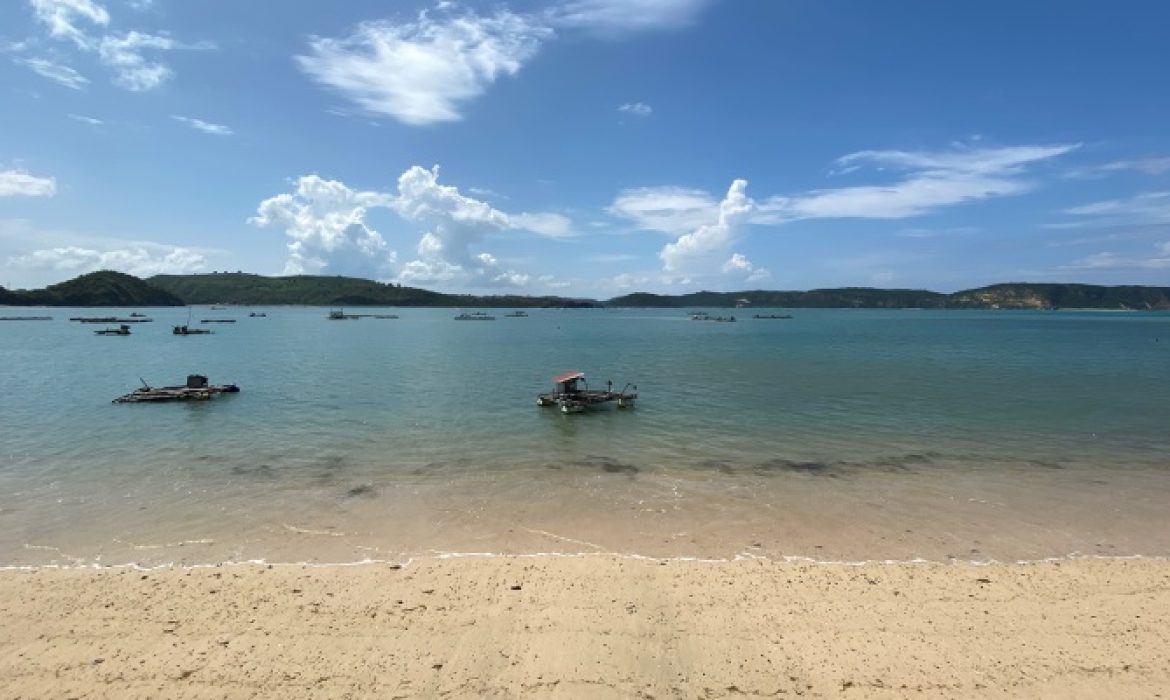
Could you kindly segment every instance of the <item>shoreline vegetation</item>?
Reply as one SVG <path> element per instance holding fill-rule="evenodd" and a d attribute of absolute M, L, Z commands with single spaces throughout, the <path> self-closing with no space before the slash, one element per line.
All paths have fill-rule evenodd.
<path fill-rule="evenodd" d="M 662 295 L 638 292 L 604 300 L 547 296 L 449 294 L 358 278 L 335 276 L 304 276 L 273 277 L 237 272 L 178 275 L 158 275 L 144 279 L 112 271 L 98 271 L 38 290 L 7 290 L 0 286 L 0 306 L 66 306 L 71 307 L 178 306 L 207 304 L 337 306 L 576 308 L 621 307 L 650 308 L 731 307 L 793 308 L 964 309 L 1004 309 L 1029 310 L 1081 309 L 1104 310 L 1170 310 L 1170 287 L 1037 283 L 1004 283 L 947 294 L 923 290 L 852 287 L 803 291 L 755 290 L 732 292 L 703 291 L 681 295 Z"/>
<path fill-rule="evenodd" d="M 1170 563 L 1163 559 L 1046 561 L 1028 564 L 822 564 L 749 560 L 711 562 L 580 556 L 568 557 L 429 558 L 401 565 L 323 566 L 253 564 L 143 570 L 124 568 L 0 571 L 0 599 L 6 623 L 0 630 L 0 675 L 12 697 L 46 696 L 281 697 L 908 697 L 1154 697 L 1170 685 Z"/>

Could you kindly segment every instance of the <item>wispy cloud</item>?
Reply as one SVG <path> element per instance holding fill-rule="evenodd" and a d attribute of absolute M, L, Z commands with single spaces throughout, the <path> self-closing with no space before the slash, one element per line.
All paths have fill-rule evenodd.
<path fill-rule="evenodd" d="M 46 27 L 52 37 L 72 42 L 79 48 L 87 49 L 92 47 L 92 38 L 77 25 L 84 23 L 105 27 L 110 21 L 109 13 L 99 4 L 90 0 L 29 0 L 36 19 Z"/>
<path fill-rule="evenodd" d="M 142 277 L 160 274 L 182 274 L 200 271 L 206 268 L 206 259 L 201 253 L 188 248 L 151 243 L 137 243 L 123 248 L 101 250 L 75 246 L 69 246 L 37 250 L 26 254 L 9 258 L 9 264 L 17 267 L 39 270 L 50 270 L 76 274 L 106 269 L 115 270 Z"/>
<path fill-rule="evenodd" d="M 1129 255 L 1123 255 L 1112 252 L 1103 252 L 1091 255 L 1067 265 L 1063 269 L 1082 270 L 1117 270 L 1121 269 L 1138 270 L 1161 270 L 1170 269 L 1170 242 L 1165 242 L 1157 245 L 1151 253 L 1145 256 Z"/>
<path fill-rule="evenodd" d="M 640 102 L 622 104 L 618 107 L 618 111 L 640 117 L 647 117 L 651 115 L 653 111 L 650 105 Z"/>
<path fill-rule="evenodd" d="M 177 115 L 172 115 L 173 119 L 189 127 L 210 135 L 221 136 L 230 136 L 234 132 L 227 126 L 209 122 L 196 118 Z"/>
<path fill-rule="evenodd" d="M 1139 224 L 1170 223 L 1170 191 L 1158 191 L 1142 193 L 1126 198 L 1100 201 L 1065 209 L 1064 214 L 1080 217 L 1091 217 L 1094 224 Z"/>
<path fill-rule="evenodd" d="M 52 197 L 56 192 L 56 180 L 52 177 L 42 177 L 33 175 L 22 169 L 0 170 L 0 197 L 15 196 L 42 197 Z"/>
<path fill-rule="evenodd" d="M 577 0 L 554 4 L 543 12 L 518 13 L 503 9 L 484 15 L 454 2 L 443 2 L 408 21 L 385 20 L 362 22 L 349 34 L 340 38 L 316 37 L 310 40 L 307 53 L 294 57 L 298 65 L 311 79 L 339 93 L 369 114 L 387 116 L 407 125 L 418 126 L 459 121 L 467 105 L 503 77 L 515 76 L 559 32 L 587 31 L 615 35 L 688 25 L 710 0 Z M 651 112 L 647 104 L 630 105 L 632 113 L 644 116 Z"/>
<path fill-rule="evenodd" d="M 552 6 L 545 14 L 550 24 L 559 28 L 576 28 L 605 34 L 618 35 L 650 30 L 676 29 L 692 24 L 703 10 L 711 4 L 713 0 L 572 0 Z"/>
<path fill-rule="evenodd" d="M 43 77 L 50 79 L 64 86 L 78 91 L 91 81 L 71 67 L 39 58 L 15 58 L 15 62 L 24 65 Z"/>
<path fill-rule="evenodd" d="M 173 76 L 173 70 L 164 62 L 155 58 L 148 58 L 147 53 L 180 50 L 204 50 L 216 48 L 212 42 L 183 43 L 172 38 L 166 33 L 151 34 L 132 30 L 118 34 L 106 32 L 112 18 L 106 8 L 93 0 L 28 0 L 38 22 L 46 28 L 50 37 L 70 43 L 80 52 L 96 54 L 100 62 L 114 71 L 114 83 L 132 91 L 147 91 L 157 88 Z M 26 59 L 26 64 L 44 76 L 76 89 L 86 81 L 70 68 L 51 64 L 39 67 L 30 62 L 37 61 L 48 64 L 44 59 Z"/>
<path fill-rule="evenodd" d="M 102 120 L 84 115 L 70 113 L 66 116 L 72 120 L 93 126 L 100 126 L 104 124 Z"/>

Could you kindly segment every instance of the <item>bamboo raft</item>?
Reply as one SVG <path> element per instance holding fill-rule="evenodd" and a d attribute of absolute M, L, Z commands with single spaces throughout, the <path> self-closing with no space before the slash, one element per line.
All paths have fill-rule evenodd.
<path fill-rule="evenodd" d="M 113 399 L 113 403 L 162 402 L 176 401 L 207 400 L 218 394 L 227 393 L 239 393 L 239 388 L 236 384 L 216 385 L 209 385 L 206 375 L 188 375 L 186 384 L 182 386 L 151 387 L 143 381 L 144 386 L 122 396 Z"/>
<path fill-rule="evenodd" d="M 607 390 L 589 390 L 583 372 L 571 371 L 552 378 L 555 386 L 554 391 L 537 395 L 537 405 L 543 407 L 556 406 L 565 414 L 584 412 L 587 408 L 616 401 L 618 408 L 633 408 L 638 394 L 626 390 L 632 388 L 636 393 L 637 385 L 627 384 L 620 392 L 612 391 L 612 382 L 607 382 Z"/>

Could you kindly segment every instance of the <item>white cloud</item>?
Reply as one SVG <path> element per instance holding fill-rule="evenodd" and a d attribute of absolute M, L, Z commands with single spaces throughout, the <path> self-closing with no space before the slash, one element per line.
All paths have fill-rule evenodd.
<path fill-rule="evenodd" d="M 76 274 L 106 269 L 115 270 L 142 277 L 158 274 L 182 274 L 199 271 L 205 268 L 206 260 L 202 254 L 188 248 L 149 243 L 138 243 L 125 248 L 101 250 L 72 246 L 38 250 L 8 259 L 10 264 L 23 268 L 58 271 Z"/>
<path fill-rule="evenodd" d="M 1126 269 L 1159 270 L 1170 269 L 1170 241 L 1155 246 L 1155 251 L 1148 256 L 1141 257 L 1120 255 L 1112 252 L 1104 252 L 1088 256 L 1065 267 L 1065 269 L 1084 270 L 1109 270 Z"/>
<path fill-rule="evenodd" d="M 396 256 L 379 233 L 366 223 L 368 209 L 390 204 L 386 196 L 375 192 L 354 191 L 339 181 L 325 180 L 315 174 L 299 178 L 294 193 L 279 194 L 260 203 L 257 214 L 248 222 L 261 227 L 281 227 L 291 240 L 288 245 L 290 257 L 285 266 L 285 274 L 348 274 L 384 278 L 391 273 Z"/>
<path fill-rule="evenodd" d="M 743 276 L 746 281 L 758 281 L 770 277 L 770 272 L 766 269 L 757 267 L 745 256 L 739 253 L 733 253 L 730 259 L 725 262 L 721 268 L 723 273 L 738 276 Z"/>
<path fill-rule="evenodd" d="M 166 34 L 151 34 L 132 30 L 119 35 L 105 32 L 112 18 L 103 6 L 91 0 L 29 0 L 35 16 L 47 29 L 51 37 L 72 43 L 79 51 L 96 53 L 101 63 L 114 70 L 116 84 L 133 91 L 145 91 L 157 88 L 173 76 L 173 71 L 162 61 L 146 58 L 145 51 L 202 50 L 216 48 L 210 41 L 185 44 L 177 41 Z M 75 89 L 87 81 L 70 68 L 31 58 L 26 64 L 41 74 Z M 30 61 L 40 61 L 39 67 Z"/>
<path fill-rule="evenodd" d="M 1170 222 L 1170 191 L 1140 193 L 1129 198 L 1100 201 L 1063 210 L 1063 213 L 1074 216 L 1095 217 L 1101 220 L 1099 224 L 1107 222 L 1137 224 L 1163 223 Z"/>
<path fill-rule="evenodd" d="M 227 126 L 209 122 L 196 118 L 188 117 L 177 115 L 172 115 L 173 119 L 192 128 L 203 132 L 210 135 L 223 136 L 233 135 L 233 131 Z"/>
<path fill-rule="evenodd" d="M 1148 158 L 1116 161 L 1103 165 L 1101 169 L 1107 171 L 1112 171 L 1135 170 L 1151 175 L 1160 175 L 1170 170 L 1170 156 L 1166 157 L 1154 157 Z"/>
<path fill-rule="evenodd" d="M 691 232 L 683 235 L 674 242 L 666 245 L 659 254 L 664 270 L 671 272 L 688 272 L 698 269 L 709 269 L 712 257 L 721 257 L 736 239 L 740 225 L 745 222 L 757 205 L 746 194 L 747 180 L 737 179 L 731 185 L 726 195 L 719 205 L 719 213 L 716 222 L 702 225 Z"/>
<path fill-rule="evenodd" d="M 571 220 L 561 214 L 553 213 L 522 213 L 509 216 L 510 228 L 525 230 L 550 238 L 567 238 L 575 236 Z"/>
<path fill-rule="evenodd" d="M 666 186 L 629 189 L 622 192 L 608 209 L 609 213 L 628 220 L 641 229 L 659 231 L 674 235 L 681 235 L 715 219 L 718 214 L 718 204 L 711 195 L 701 190 Z"/>
<path fill-rule="evenodd" d="M 285 271 L 340 271 L 413 283 L 461 281 L 468 284 L 522 286 L 529 284 L 529 275 L 506 266 L 491 254 L 479 249 L 487 234 L 524 230 L 556 239 L 571 235 L 571 221 L 556 213 L 508 214 L 462 193 L 455 187 L 438 183 L 439 166 L 429 169 L 414 165 L 399 176 L 395 193 L 352 190 L 341 182 L 324 180 L 315 175 L 301 177 L 294 193 L 277 195 L 260 203 L 258 214 L 249 221 L 259 226 L 281 226 L 290 238 L 290 258 Z M 421 229 L 415 259 L 396 266 L 397 258 L 378 232 L 369 227 L 365 219 L 370 209 L 388 209 Z"/>
<path fill-rule="evenodd" d="M 79 90 L 91 81 L 71 67 L 61 64 L 54 63 L 45 59 L 30 58 L 28 59 L 13 59 L 18 63 L 26 66 L 38 74 L 71 89 Z"/>
<path fill-rule="evenodd" d="M 52 197 L 56 192 L 56 182 L 54 177 L 41 177 L 35 176 L 22 169 L 0 170 L 0 197 L 11 196 Z"/>
<path fill-rule="evenodd" d="M 100 126 L 104 124 L 102 120 L 84 115 L 70 113 L 66 116 L 72 120 L 87 124 L 91 126 Z"/>
<path fill-rule="evenodd" d="M 47 27 L 51 37 L 70 41 L 80 48 L 90 48 L 92 44 L 89 36 L 77 26 L 80 21 L 104 27 L 109 24 L 110 16 L 104 8 L 91 0 L 29 0 L 36 19 Z"/>
<path fill-rule="evenodd" d="M 460 120 L 462 105 L 483 93 L 499 76 L 516 74 L 552 33 L 550 29 L 534 22 L 532 18 L 502 10 L 491 16 L 480 16 L 470 12 L 433 19 L 428 12 L 420 13 L 416 21 L 407 23 L 371 22 L 360 24 L 352 35 L 342 38 L 315 38 L 309 43 L 310 54 L 296 57 L 299 65 L 311 78 L 337 91 L 370 113 L 386 115 L 408 125 L 423 125 Z"/>
<path fill-rule="evenodd" d="M 547 12 L 550 23 L 556 26 L 579 28 L 607 34 L 625 34 L 641 31 L 680 28 L 691 24 L 702 10 L 710 4 L 710 0 L 571 0 L 553 8 Z"/>
<path fill-rule="evenodd" d="M 908 172 L 901 180 L 887 185 L 858 186 L 816 191 L 793 197 L 773 197 L 761 205 L 761 211 L 774 216 L 777 221 L 816 218 L 849 218 L 900 219 L 922 215 L 936 208 L 995 197 L 1015 195 L 1030 191 L 1035 185 L 1022 177 L 1026 166 L 1059 156 L 1076 149 L 1079 145 L 1055 145 L 973 149 L 963 148 L 937 152 L 883 151 L 862 151 L 839 158 L 837 164 L 844 167 L 872 165 Z"/>
<path fill-rule="evenodd" d="M 647 117 L 651 115 L 653 111 L 650 105 L 640 102 L 623 104 L 618 107 L 618 111 L 640 117 Z"/>

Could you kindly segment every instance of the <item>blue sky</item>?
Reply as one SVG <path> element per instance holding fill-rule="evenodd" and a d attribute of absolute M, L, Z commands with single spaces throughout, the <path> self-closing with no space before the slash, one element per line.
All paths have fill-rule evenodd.
<path fill-rule="evenodd" d="M 1170 6 L 1162 2 L 985 2 L 789 0 L 566 0 L 539 3 L 409 2 L 290 3 L 273 0 L 10 0 L 0 10 L 0 286 L 32 288 L 105 267 L 142 275 L 220 270 L 358 275 L 440 290 L 610 296 L 631 291 L 794 289 L 852 285 L 953 290 L 1004 281 L 1073 281 L 1108 284 L 1170 284 L 1170 47 Z"/>

